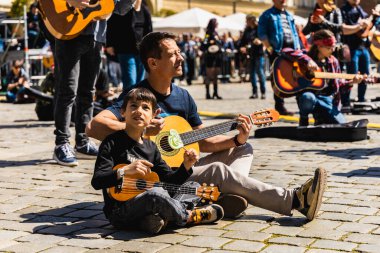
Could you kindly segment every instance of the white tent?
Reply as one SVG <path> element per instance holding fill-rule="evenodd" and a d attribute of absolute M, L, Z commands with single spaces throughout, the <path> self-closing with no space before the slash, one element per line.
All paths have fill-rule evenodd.
<path fill-rule="evenodd" d="M 246 17 L 247 15 L 243 13 L 237 12 L 239 13 L 235 13 L 227 16 L 226 15 L 224 19 L 229 21 L 234 22 L 240 25 L 241 26 L 241 30 L 244 30 L 246 23 Z"/>
<path fill-rule="evenodd" d="M 293 15 L 295 22 L 295 24 L 297 24 L 305 26 L 307 23 L 307 19 L 297 15 Z"/>
<path fill-rule="evenodd" d="M 238 34 L 240 30 L 242 30 L 241 26 L 235 22 L 227 20 L 224 18 L 199 8 L 193 8 L 168 17 L 158 21 L 153 24 L 153 31 L 165 31 L 175 33 L 179 33 L 190 32 L 199 36 L 203 36 L 208 23 L 211 18 L 216 18 L 219 24 L 217 29 L 219 33 L 221 33 L 229 31 L 233 34 Z"/>

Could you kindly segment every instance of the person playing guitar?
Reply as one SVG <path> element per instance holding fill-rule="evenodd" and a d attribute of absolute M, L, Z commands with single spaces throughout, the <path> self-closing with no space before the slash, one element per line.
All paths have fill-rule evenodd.
<path fill-rule="evenodd" d="M 119 186 L 121 192 L 126 190 L 131 181 L 130 176 L 146 176 L 153 172 L 157 173 L 162 182 L 182 184 L 187 180 L 192 173 L 192 167 L 199 158 L 194 149 L 185 150 L 183 162 L 177 171 L 172 170 L 162 159 L 157 147 L 153 142 L 142 138 L 144 131 L 156 114 L 157 110 L 157 102 L 153 93 L 147 89 L 139 87 L 129 91 L 123 100 L 122 113 L 125 119 L 126 126 L 124 130 L 121 130 L 110 135 L 102 142 L 96 162 L 91 185 L 98 190 L 102 188 L 105 202 L 104 213 L 109 220 L 116 228 L 124 228 L 136 225 L 148 233 L 155 234 L 159 232 L 169 223 L 177 225 L 213 223 L 223 218 L 224 213 L 221 206 L 213 204 L 194 209 L 194 205 L 201 199 L 189 199 L 185 197 L 189 194 L 174 194 L 172 198 L 167 191 L 160 187 L 154 187 L 126 201 L 119 201 L 110 197 L 107 188 Z M 131 194 L 146 186 L 142 181 L 136 183 L 137 188 L 131 188 L 127 193 Z M 122 163 L 126 165 L 114 170 L 115 166 Z M 187 182 L 186 186 L 195 182 Z"/>
<path fill-rule="evenodd" d="M 323 88 L 318 90 L 308 90 L 298 94 L 297 97 L 297 101 L 300 112 L 300 117 L 299 126 L 308 126 L 308 116 L 311 112 L 315 119 L 315 125 L 327 123 L 329 124 L 338 123 L 345 123 L 345 119 L 340 110 L 340 97 L 341 93 L 348 92 L 351 88 L 353 83 L 360 83 L 366 77 L 358 74 L 350 81 L 346 81 L 339 79 L 324 80 Z M 332 54 L 333 54 L 336 41 L 334 34 L 328 30 L 320 30 L 313 35 L 313 44 L 308 53 L 306 54 L 302 51 L 297 51 L 286 49 L 282 52 L 284 57 L 293 62 L 297 62 L 301 70 L 307 76 L 309 72 L 317 71 L 320 67 L 324 72 L 341 73 L 339 62 Z"/>

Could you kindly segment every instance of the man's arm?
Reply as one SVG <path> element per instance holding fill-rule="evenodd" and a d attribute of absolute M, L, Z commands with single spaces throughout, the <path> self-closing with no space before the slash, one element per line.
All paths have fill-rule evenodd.
<path fill-rule="evenodd" d="M 120 122 L 114 114 L 110 111 L 106 109 L 102 111 L 98 114 L 87 124 L 86 129 L 85 131 L 88 136 L 96 139 L 101 140 L 105 139 L 105 137 L 114 132 L 125 129 L 126 125 L 125 122 Z"/>

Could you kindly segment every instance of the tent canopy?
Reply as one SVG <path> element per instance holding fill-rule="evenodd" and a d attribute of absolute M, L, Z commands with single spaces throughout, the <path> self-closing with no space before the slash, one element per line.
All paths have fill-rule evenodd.
<path fill-rule="evenodd" d="M 219 24 L 218 27 L 218 32 L 223 33 L 228 31 L 234 34 L 238 34 L 240 30 L 244 30 L 239 24 L 234 21 L 227 20 L 224 18 L 199 8 L 193 8 L 168 17 L 158 21 L 154 23 L 153 27 L 154 31 L 164 31 L 176 33 L 192 32 L 193 33 L 200 36 L 204 35 L 206 26 L 211 18 L 216 18 Z"/>

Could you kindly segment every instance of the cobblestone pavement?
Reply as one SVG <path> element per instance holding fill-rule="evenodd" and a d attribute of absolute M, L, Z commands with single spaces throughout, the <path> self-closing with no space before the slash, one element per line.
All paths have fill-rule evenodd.
<path fill-rule="evenodd" d="M 307 224 L 305 218 L 297 212 L 293 217 L 286 217 L 250 206 L 245 215 L 237 220 L 223 220 L 217 224 L 183 228 L 152 237 L 137 231 L 116 231 L 111 227 L 102 214 L 102 192 L 93 190 L 90 184 L 93 168 L 94 160 L 80 160 L 80 166 L 73 168 L 58 166 L 51 159 L 54 146 L 53 122 L 38 122 L 34 110 L 34 105 L 0 104 L 0 251 L 7 252 L 129 252 L 220 252 L 319 252 L 380 252 L 380 133 L 373 130 L 368 132 L 370 139 L 352 143 L 336 143 L 304 142 L 270 138 L 256 139 L 252 137 L 248 141 L 253 145 L 255 158 L 251 170 L 251 176 L 268 183 L 286 187 L 298 186 L 313 174 L 315 168 L 322 166 L 329 170 L 328 189 L 325 195 L 319 218 Z M 200 85 L 186 86 L 198 103 L 200 111 L 237 112 L 247 113 L 261 108 L 272 107 L 272 94 L 268 95 L 266 100 L 249 100 L 250 84 L 227 84 L 221 86 L 222 101 L 204 99 L 204 87 Z M 369 118 L 371 122 L 380 123 L 380 115 L 353 116 L 349 114 L 348 119 Z M 368 93 L 372 97 L 380 94 L 379 88 L 370 87 Z M 293 97 L 286 101 L 290 109 L 297 110 Z M 212 124 L 220 120 L 205 119 L 205 124 Z M 279 123 L 279 125 L 289 125 L 289 123 Z"/>

